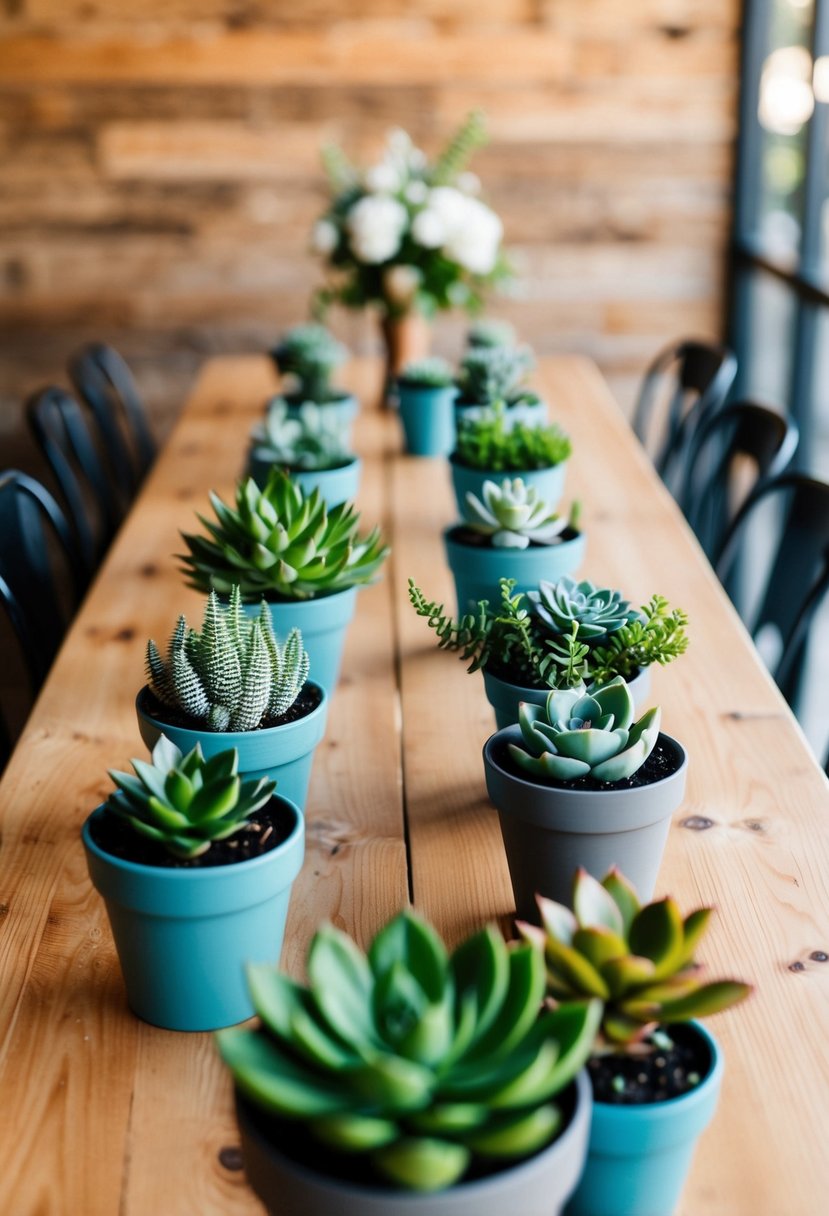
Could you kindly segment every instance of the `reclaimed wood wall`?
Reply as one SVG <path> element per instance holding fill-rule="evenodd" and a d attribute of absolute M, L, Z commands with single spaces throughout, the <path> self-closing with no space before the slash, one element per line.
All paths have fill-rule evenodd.
<path fill-rule="evenodd" d="M 0 387 L 6 440 L 17 426 L 20 393 L 59 373 L 67 351 L 90 335 L 112 339 L 134 363 L 162 431 L 172 417 L 199 359 L 213 350 L 259 350 L 283 327 L 304 316 L 316 266 L 306 251 L 307 231 L 323 197 L 317 150 L 322 139 L 340 139 L 358 157 L 373 153 L 389 125 L 402 125 L 432 150 L 472 106 L 487 110 L 493 142 L 474 162 L 494 206 L 501 212 L 519 276 L 512 296 L 492 310 L 515 321 L 540 353 L 573 349 L 595 356 L 624 402 L 655 348 L 676 335 L 719 333 L 736 109 L 739 0 L 195 0 L 0 0 L 0 140 L 3 167 L 0 188 Z M 337 328 L 361 350 L 370 349 L 374 329 L 358 318 L 343 318 Z M 446 325 L 440 343 L 449 350 L 460 342 L 461 322 Z"/>

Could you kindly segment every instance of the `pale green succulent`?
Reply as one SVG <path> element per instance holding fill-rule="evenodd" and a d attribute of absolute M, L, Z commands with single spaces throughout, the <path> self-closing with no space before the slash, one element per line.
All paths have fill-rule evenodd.
<path fill-rule="evenodd" d="M 308 400 L 294 410 L 284 398 L 276 397 L 269 404 L 265 420 L 252 431 L 254 445 L 253 454 L 258 460 L 296 470 L 325 470 L 343 466 L 351 460 L 346 434 L 347 426 L 339 414 Z"/>
<path fill-rule="evenodd" d="M 222 594 L 229 594 L 233 585 L 240 585 L 243 598 L 251 602 L 263 597 L 281 600 L 306 600 L 372 582 L 389 549 L 382 544 L 379 527 L 364 536 L 358 535 L 359 515 L 349 502 L 328 509 L 318 487 L 307 494 L 281 470 L 274 467 L 261 490 L 250 477 L 237 485 L 235 509 L 229 507 L 214 493 L 209 497 L 219 522 L 213 523 L 199 515 L 211 538 L 182 533 L 190 552 L 182 558 L 190 585 L 206 591 L 213 587 Z"/>
<path fill-rule="evenodd" d="M 542 580 L 537 590 L 528 591 L 528 597 L 538 618 L 556 634 L 569 634 L 573 621 L 577 623 L 579 640 L 590 642 L 621 629 L 624 625 L 640 618 L 640 613 L 630 607 L 630 603 L 622 599 L 620 591 L 607 588 L 598 588 L 588 580 L 577 581 L 566 575 L 555 584 Z"/>
<path fill-rule="evenodd" d="M 593 998 L 603 1002 L 601 1033 L 607 1044 L 629 1047 L 649 1037 L 658 1027 L 716 1013 L 745 998 L 752 989 L 748 984 L 732 980 L 702 982 L 693 955 L 708 925 L 712 908 L 700 908 L 683 918 L 674 900 L 669 897 L 642 906 L 632 885 L 615 867 L 600 882 L 581 868 L 575 876 L 572 909 L 537 895 L 542 927 L 519 924 L 523 936 L 545 949 L 548 993 L 556 1002 L 582 1001 Z"/>
<path fill-rule="evenodd" d="M 403 912 L 380 931 L 365 956 L 351 939 L 329 924 L 316 932 L 307 960 L 308 987 L 303 987 L 267 964 L 248 967 L 249 988 L 262 1024 L 256 1029 L 233 1028 L 219 1032 L 219 1048 L 243 1096 L 272 1116 L 304 1122 L 311 1136 L 341 1153 L 367 1155 L 375 1172 L 399 1187 L 432 1192 L 455 1184 L 477 1163 L 511 1162 L 541 1150 L 557 1135 L 564 1117 L 554 1099 L 582 1067 L 593 1044 L 601 1011 L 599 1002 L 587 1001 L 541 1012 L 546 978 L 542 951 L 534 944 L 507 945 L 493 926 L 476 933 L 449 955 L 434 929 L 411 912 Z"/>
<path fill-rule="evenodd" d="M 285 332 L 274 351 L 280 373 L 288 375 L 293 379 L 293 394 L 302 400 L 323 404 L 341 395 L 331 388 L 330 380 L 334 369 L 347 359 L 348 353 L 344 345 L 337 341 L 325 326 L 318 324 L 305 324 L 293 327 Z"/>
<path fill-rule="evenodd" d="M 525 379 L 533 364 L 532 354 L 528 347 L 512 347 L 499 346 L 473 348 L 461 360 L 458 383 L 463 401 L 480 406 L 493 406 L 500 401 L 509 404 L 526 395 Z"/>
<path fill-rule="evenodd" d="M 445 359 L 434 356 L 411 361 L 404 366 L 398 378 L 404 385 L 422 388 L 442 388 L 449 387 L 453 381 L 452 370 Z"/>
<path fill-rule="evenodd" d="M 557 515 L 547 502 L 539 496 L 535 487 L 526 485 L 521 478 L 505 479 L 500 484 L 487 479 L 482 488 L 483 501 L 470 491 L 465 494 L 465 524 L 472 530 L 490 538 L 493 547 L 526 549 L 530 544 L 548 545 L 555 542 L 567 525 L 567 519 Z"/>
<path fill-rule="evenodd" d="M 127 822 L 134 831 L 164 847 L 173 856 L 190 859 L 205 853 L 213 841 L 227 838 L 244 829 L 251 815 L 267 803 L 274 791 L 275 783 L 265 778 L 241 780 L 238 774 L 238 751 L 233 747 L 205 761 L 199 743 L 186 756 L 162 733 L 152 751 L 152 764 L 136 759 L 132 760 L 135 776 L 111 770 L 109 774 L 119 789 L 111 793 L 105 805 L 106 811 Z"/>
<path fill-rule="evenodd" d="M 661 717 L 660 707 L 651 708 L 634 724 L 634 703 L 627 684 L 621 676 L 587 694 L 575 688 L 550 691 L 543 705 L 522 702 L 519 709 L 519 724 L 524 747 L 509 743 L 509 752 L 516 765 L 542 781 L 567 781 L 589 776 L 600 782 L 611 783 L 630 777 L 644 764 L 657 742 Z"/>
<path fill-rule="evenodd" d="M 212 731 L 249 731 L 257 728 L 265 721 L 280 718 L 294 703 L 306 681 L 310 664 L 298 629 L 291 630 L 282 646 L 275 637 L 268 605 L 263 602 L 258 617 L 248 618 L 243 611 L 239 586 L 232 587 L 229 605 L 223 606 L 214 590 L 208 596 L 201 632 L 188 628 L 182 614 L 168 645 L 166 661 L 151 638 L 147 645 L 146 666 L 151 690 L 162 704 L 180 710 Z"/>
<path fill-rule="evenodd" d="M 508 322 L 501 320 L 483 318 L 471 323 L 467 335 L 467 346 L 472 349 L 489 348 L 515 348 L 517 337 L 514 326 Z"/>

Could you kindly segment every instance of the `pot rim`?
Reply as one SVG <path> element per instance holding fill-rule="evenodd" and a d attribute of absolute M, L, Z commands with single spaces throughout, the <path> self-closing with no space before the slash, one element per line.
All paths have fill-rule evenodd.
<path fill-rule="evenodd" d="M 318 477 L 341 473 L 351 469 L 355 466 L 361 466 L 362 462 L 358 455 L 350 453 L 348 459 L 342 464 L 326 469 L 316 469 L 300 468 L 278 461 L 274 461 L 260 454 L 268 451 L 266 445 L 259 443 L 253 443 L 250 449 L 251 458 L 257 459 L 283 469 L 292 476 L 303 474 L 311 474 Z"/>
<path fill-rule="evenodd" d="M 600 1112 L 602 1119 L 620 1121 L 626 1118 L 635 1118 L 638 1111 L 650 1114 L 662 1110 L 669 1112 L 665 1117 L 669 1117 L 675 1113 L 686 1112 L 694 1106 L 707 1099 L 711 1087 L 719 1085 L 724 1069 L 724 1057 L 718 1041 L 700 1019 L 691 1019 L 686 1022 L 677 1024 L 689 1027 L 706 1043 L 711 1056 L 711 1063 L 709 1069 L 696 1087 L 681 1095 L 657 1102 L 622 1104 L 610 1104 L 593 1097 L 593 1107 Z"/>
<path fill-rule="evenodd" d="M 512 548 L 501 548 L 491 545 L 471 545 L 452 537 L 451 533 L 466 526 L 464 522 L 460 521 L 443 529 L 442 537 L 448 553 L 451 546 L 458 550 L 466 550 L 470 549 L 476 552 L 482 552 L 508 554 L 513 557 L 528 554 L 539 555 L 545 552 L 559 552 L 570 545 L 574 545 L 583 540 L 587 534 L 582 530 L 573 528 L 568 524 L 559 535 L 563 538 L 549 545 L 531 544 L 524 549 Z M 573 534 L 565 537 L 568 532 Z"/>
<path fill-rule="evenodd" d="M 479 669 L 485 682 L 488 680 L 505 689 L 545 695 L 553 691 L 560 691 L 548 687 L 543 689 L 532 686 L 516 684 L 502 678 L 489 671 L 485 666 Z M 630 687 L 649 672 L 654 663 L 647 666 L 638 668 L 636 675 L 626 680 L 626 684 Z"/>
<path fill-rule="evenodd" d="M 324 687 L 310 679 L 306 683 L 312 685 L 321 693 L 319 703 L 302 717 L 288 722 L 248 731 L 209 731 L 205 728 L 194 728 L 175 725 L 154 717 L 143 708 L 141 703 L 150 688 L 148 684 L 142 685 L 135 697 L 136 714 L 162 733 L 165 726 L 193 739 L 192 747 L 204 734 L 228 739 L 227 748 L 238 747 L 237 739 L 247 741 L 253 738 L 268 738 L 279 732 L 290 733 L 297 733 L 326 711 L 328 695 Z"/>
<path fill-rule="evenodd" d="M 527 474 L 538 474 L 563 469 L 570 460 L 569 456 L 558 462 L 530 468 L 525 468 L 512 471 L 499 471 L 488 469 L 482 469 L 478 466 L 469 465 L 459 459 L 455 449 L 448 458 L 451 465 L 461 470 L 485 477 L 502 478 L 508 476 L 512 478 L 521 477 Z"/>

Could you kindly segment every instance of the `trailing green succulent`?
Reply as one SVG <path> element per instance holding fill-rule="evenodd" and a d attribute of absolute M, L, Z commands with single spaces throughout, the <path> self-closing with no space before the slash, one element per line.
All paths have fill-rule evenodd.
<path fill-rule="evenodd" d="M 613 783 L 633 776 L 644 764 L 658 740 L 662 712 L 658 706 L 650 709 L 634 723 L 634 703 L 628 687 L 622 677 L 616 677 L 610 682 L 588 693 L 572 688 L 550 691 L 543 705 L 522 702 L 519 709 L 519 723 L 523 745 L 508 744 L 509 755 L 517 766 L 542 782 L 568 781 L 588 777 L 603 783 Z"/>
<path fill-rule="evenodd" d="M 403 912 L 378 933 L 365 956 L 350 938 L 330 925 L 316 932 L 307 959 L 308 986 L 304 988 L 269 965 L 248 967 L 249 988 L 262 1024 L 256 1030 L 231 1028 L 218 1034 L 220 1051 L 244 1097 L 272 1115 L 305 1123 L 311 1137 L 342 1153 L 367 1155 L 374 1172 L 399 1187 L 434 1192 L 462 1180 L 472 1162 L 490 1168 L 533 1154 L 551 1142 L 562 1126 L 562 1113 L 554 1099 L 585 1063 L 597 1031 L 602 1005 L 591 1000 L 541 1012 L 545 981 L 543 953 L 535 943 L 506 944 L 493 926 L 476 933 L 449 955 L 434 929 L 411 912 Z"/>
<path fill-rule="evenodd" d="M 530 396 L 525 384 L 526 377 L 533 365 L 532 353 L 528 347 L 483 347 L 471 349 L 462 359 L 458 377 L 458 384 L 463 402 L 480 406 L 492 407 L 500 401 L 508 406 Z"/>
<path fill-rule="evenodd" d="M 687 650 L 687 616 L 683 611 L 671 608 L 663 597 L 656 595 L 632 617 L 626 606 L 627 623 L 620 623 L 623 602 L 619 592 L 601 589 L 585 604 L 584 621 L 578 619 L 577 608 L 570 599 L 570 615 L 562 613 L 560 624 L 553 622 L 550 607 L 547 621 L 538 614 L 531 597 L 537 593 L 514 593 L 515 580 L 501 579 L 499 602 L 481 601 L 476 612 L 454 618 L 445 614 L 443 604 L 427 600 L 422 591 L 410 579 L 409 596 L 414 608 L 437 634 L 439 648 L 458 652 L 460 658 L 469 663 L 470 673 L 483 668 L 511 682 L 533 688 L 569 688 L 605 684 L 618 675 L 628 680 L 653 663 L 667 664 Z M 548 592 L 547 603 L 565 605 L 564 588 L 560 597 Z"/>
<path fill-rule="evenodd" d="M 258 618 L 245 616 L 238 584 L 231 587 L 229 604 L 223 607 L 214 589 L 208 595 L 201 632 L 187 628 L 185 617 L 180 616 L 163 659 L 153 639 L 147 643 L 146 664 L 149 687 L 162 704 L 187 714 L 212 732 L 249 731 L 284 715 L 297 699 L 309 674 L 309 660 L 298 629 L 292 629 L 282 646 L 275 637 L 267 604 L 263 602 Z"/>
<path fill-rule="evenodd" d="M 575 878 L 572 910 L 547 898 L 537 897 L 543 928 L 520 924 L 521 935 L 545 949 L 548 995 L 564 1009 L 569 1002 L 594 998 L 603 1002 L 601 1036 L 609 1049 L 637 1049 L 660 1027 L 720 1012 L 748 996 L 751 985 L 733 980 L 703 982 L 693 956 L 707 928 L 713 909 L 702 907 L 683 918 L 674 900 L 669 897 L 642 906 L 632 884 L 614 867 L 600 882 L 580 868 Z"/>
<path fill-rule="evenodd" d="M 453 381 L 452 369 L 446 360 L 437 356 L 431 356 L 408 362 L 403 368 L 398 378 L 399 382 L 405 385 L 420 388 L 446 388 L 452 385 Z"/>
<path fill-rule="evenodd" d="M 338 468 L 348 463 L 352 458 L 348 448 L 344 425 L 341 418 L 312 401 L 304 402 L 294 413 L 285 398 L 276 397 L 269 404 L 265 420 L 253 430 L 252 439 L 255 446 L 253 452 L 257 459 L 295 470 L 309 470 L 318 471 Z"/>
<path fill-rule="evenodd" d="M 332 388 L 330 381 L 334 370 L 348 358 L 348 352 L 344 345 L 337 341 L 328 329 L 320 324 L 303 324 L 287 330 L 274 351 L 280 373 L 291 377 L 293 395 L 302 400 L 323 404 L 343 395 Z"/>
<path fill-rule="evenodd" d="M 152 764 L 135 758 L 132 762 L 135 776 L 111 770 L 109 774 L 118 788 L 110 794 L 104 809 L 128 823 L 135 832 L 157 843 L 177 858 L 191 859 L 206 853 L 213 841 L 228 838 L 245 828 L 251 815 L 267 803 L 274 791 L 275 783 L 265 778 L 241 780 L 238 774 L 238 752 L 234 747 L 205 761 L 199 743 L 186 756 L 162 733 L 152 751 Z"/>
<path fill-rule="evenodd" d="M 522 420 L 511 423 L 507 419 L 504 405 L 499 403 L 493 407 L 479 411 L 476 416 L 460 419 L 454 456 L 455 462 L 466 467 L 499 473 L 520 473 L 524 471 L 554 467 L 568 459 L 571 453 L 570 439 L 555 425 L 534 426 Z"/>
<path fill-rule="evenodd" d="M 464 523 L 467 528 L 488 538 L 495 548 L 528 548 L 530 544 L 549 545 L 556 542 L 567 525 L 567 519 L 557 514 L 544 499 L 540 498 L 535 487 L 526 485 L 521 478 L 506 478 L 500 484 L 485 479 L 482 489 L 483 501 L 470 491 L 465 496 Z"/>
<path fill-rule="evenodd" d="M 512 348 L 516 347 L 517 337 L 514 326 L 508 322 L 501 320 L 482 318 L 475 321 L 470 325 L 467 335 L 467 346 L 472 349 L 489 348 Z"/>
<path fill-rule="evenodd" d="M 221 594 L 229 594 L 233 586 L 239 584 L 243 599 L 307 600 L 372 582 L 389 551 L 383 544 L 377 527 L 364 537 L 358 534 L 359 516 L 352 504 L 344 503 L 328 509 L 318 488 L 307 494 L 281 470 L 275 467 L 261 490 L 250 477 L 237 486 L 235 509 L 227 506 L 214 492 L 209 495 L 218 523 L 199 517 L 211 536 L 181 534 L 190 552 L 181 559 L 190 585 L 206 591 L 213 587 Z"/>

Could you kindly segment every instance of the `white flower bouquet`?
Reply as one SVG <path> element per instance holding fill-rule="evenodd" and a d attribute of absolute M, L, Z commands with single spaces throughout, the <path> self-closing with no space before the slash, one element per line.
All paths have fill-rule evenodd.
<path fill-rule="evenodd" d="M 381 160 L 364 171 L 357 169 L 336 146 L 322 150 L 332 195 L 331 204 L 312 229 L 312 246 L 325 260 L 329 281 L 316 292 L 315 305 L 319 316 L 334 302 L 357 308 L 370 304 L 379 306 L 385 317 L 399 317 L 414 311 L 427 315 L 457 306 L 474 312 L 481 307 L 485 290 L 507 275 L 509 269 L 501 250 L 502 224 L 497 215 L 479 198 L 480 182 L 466 167 L 473 152 L 487 140 L 482 114 L 473 112 L 432 164 L 402 129 L 390 132 Z"/>

